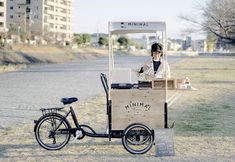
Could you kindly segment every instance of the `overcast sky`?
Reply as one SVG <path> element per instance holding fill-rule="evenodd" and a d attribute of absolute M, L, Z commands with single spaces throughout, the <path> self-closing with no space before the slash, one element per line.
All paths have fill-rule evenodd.
<path fill-rule="evenodd" d="M 77 33 L 95 33 L 98 31 L 104 33 L 108 33 L 108 22 L 111 21 L 165 21 L 167 25 L 167 37 L 180 37 L 181 31 L 186 25 L 186 23 L 179 19 L 179 15 L 185 14 L 189 14 L 193 12 L 198 3 L 202 3 L 206 0 L 97 0 L 73 0 L 73 31 Z"/>

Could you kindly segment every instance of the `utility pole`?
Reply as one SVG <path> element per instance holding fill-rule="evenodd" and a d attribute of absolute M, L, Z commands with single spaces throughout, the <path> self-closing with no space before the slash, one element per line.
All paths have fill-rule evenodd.
<path fill-rule="evenodd" d="M 96 47 L 98 48 L 99 36 L 99 23 L 97 23 L 97 33 L 96 37 L 97 39 L 97 43 Z"/>

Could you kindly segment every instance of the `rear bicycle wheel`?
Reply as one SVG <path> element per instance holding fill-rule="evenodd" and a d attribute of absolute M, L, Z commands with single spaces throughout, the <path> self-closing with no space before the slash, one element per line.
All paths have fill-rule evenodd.
<path fill-rule="evenodd" d="M 68 121 L 62 115 L 58 114 L 50 114 L 46 115 L 39 120 L 35 129 L 35 135 L 36 139 L 39 144 L 39 145 L 48 150 L 58 150 L 62 148 L 67 144 L 70 139 L 71 134 L 70 136 L 69 132 L 65 132 L 60 130 L 63 129 L 67 129 L 71 128 L 71 127 Z"/>
<path fill-rule="evenodd" d="M 122 143 L 125 149 L 129 152 L 133 154 L 143 154 L 150 150 L 152 146 L 153 142 L 153 136 L 151 130 L 146 126 L 142 124 L 132 124 L 125 129 L 124 132 L 122 139 Z"/>

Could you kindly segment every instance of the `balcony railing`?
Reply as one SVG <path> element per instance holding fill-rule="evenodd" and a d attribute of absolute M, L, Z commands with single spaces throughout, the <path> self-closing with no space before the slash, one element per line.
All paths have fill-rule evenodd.
<path fill-rule="evenodd" d="M 54 15 L 55 14 L 53 10 L 50 10 L 49 9 L 45 10 L 46 15 L 47 14 L 50 14 Z"/>
<path fill-rule="evenodd" d="M 31 4 L 31 0 L 18 0 L 17 3 L 18 1 L 18 5 L 27 5 Z"/>
<path fill-rule="evenodd" d="M 0 22 L 4 22 L 5 18 L 4 17 L 0 17 Z"/>
<path fill-rule="evenodd" d="M 55 4 L 54 0 L 45 0 L 44 3 L 46 5 L 51 6 L 55 6 Z"/>

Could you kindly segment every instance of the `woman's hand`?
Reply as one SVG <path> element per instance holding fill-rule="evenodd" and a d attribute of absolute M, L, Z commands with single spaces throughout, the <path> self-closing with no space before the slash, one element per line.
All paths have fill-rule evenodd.
<path fill-rule="evenodd" d="M 143 67 L 143 71 L 145 71 L 149 69 L 150 67 L 146 62 Z"/>

